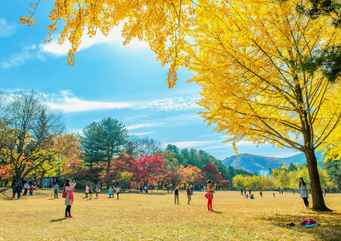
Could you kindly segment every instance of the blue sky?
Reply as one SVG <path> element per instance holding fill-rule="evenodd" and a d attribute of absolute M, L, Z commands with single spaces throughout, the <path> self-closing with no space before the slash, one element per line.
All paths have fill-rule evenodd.
<path fill-rule="evenodd" d="M 74 67 L 67 65 L 65 55 L 68 49 L 68 45 L 58 45 L 56 41 L 45 43 L 48 21 L 47 17 L 51 4 L 43 2 L 36 15 L 37 24 L 32 27 L 26 27 L 18 24 L 19 17 L 26 14 L 30 1 L 17 0 L 7 1 L 0 8 L 0 91 L 6 94 L 14 93 L 18 91 L 33 90 L 41 94 L 43 100 L 51 110 L 62 113 L 63 118 L 68 131 L 78 132 L 92 121 L 97 121 L 106 117 L 112 117 L 120 120 L 125 124 L 132 135 L 155 138 L 165 145 L 169 143 L 175 144 L 181 147 L 191 147 L 205 150 L 219 158 L 224 158 L 233 154 L 231 144 L 223 143 L 224 135 L 214 132 L 198 114 L 201 110 L 195 103 L 200 98 L 199 89 L 195 84 L 186 82 L 190 75 L 184 71 L 180 73 L 180 80 L 175 89 L 168 89 L 166 81 L 167 69 L 160 65 L 144 43 L 134 41 L 128 46 L 121 45 L 120 31 L 116 28 L 107 38 L 99 34 L 92 39 L 86 38 L 82 41 L 81 50 L 77 53 Z M 289 150 L 277 149 L 270 145 L 257 146 L 247 142 L 240 142 L 239 151 L 257 154 L 277 156 L 289 156 L 295 152 Z"/>

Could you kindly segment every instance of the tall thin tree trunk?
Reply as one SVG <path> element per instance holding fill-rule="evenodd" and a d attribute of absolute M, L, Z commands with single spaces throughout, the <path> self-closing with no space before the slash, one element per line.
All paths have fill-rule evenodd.
<path fill-rule="evenodd" d="M 107 183 L 107 188 L 112 185 L 112 179 L 110 175 L 108 174 L 110 174 L 111 160 L 108 160 L 107 163 L 106 174 L 107 178 L 107 182 L 106 185 Z"/>
<path fill-rule="evenodd" d="M 320 211 L 330 211 L 330 209 L 326 206 L 323 195 L 320 180 L 316 156 L 314 150 L 312 150 L 307 148 L 304 153 L 307 160 L 310 180 L 313 208 L 312 206 L 313 210 Z"/>

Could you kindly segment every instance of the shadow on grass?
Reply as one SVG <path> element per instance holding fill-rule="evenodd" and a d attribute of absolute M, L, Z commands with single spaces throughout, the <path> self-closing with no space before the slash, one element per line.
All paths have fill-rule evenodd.
<path fill-rule="evenodd" d="M 161 192 L 152 192 L 144 193 L 136 191 L 137 192 L 132 191 L 130 192 L 126 192 L 120 193 L 124 195 L 127 194 L 139 194 L 144 195 L 161 196 L 166 195 L 170 195 L 173 193 Z"/>
<path fill-rule="evenodd" d="M 325 241 L 341 241 L 341 213 L 331 212 L 324 212 L 318 213 L 311 212 L 294 215 L 284 215 L 276 214 L 275 216 L 260 218 L 265 221 L 269 222 L 275 226 L 294 231 L 298 233 L 306 233 L 313 234 L 318 240 Z M 312 218 L 318 222 L 319 226 L 312 228 L 304 228 L 300 223 L 306 218 Z M 293 226 L 287 224 L 291 223 L 296 224 Z"/>
<path fill-rule="evenodd" d="M 12 200 L 12 198 L 10 194 L 9 193 L 9 189 L 7 188 L 0 188 L 0 199 L 7 200 Z"/>
<path fill-rule="evenodd" d="M 51 223 L 60 222 L 65 220 L 68 218 L 63 217 L 65 218 L 61 218 L 55 219 L 50 220 Z"/>
<path fill-rule="evenodd" d="M 222 214 L 223 212 L 217 210 L 213 210 L 210 212 L 217 214 Z"/>

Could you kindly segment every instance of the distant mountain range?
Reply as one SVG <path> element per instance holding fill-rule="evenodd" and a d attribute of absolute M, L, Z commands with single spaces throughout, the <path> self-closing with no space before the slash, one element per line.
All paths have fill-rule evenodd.
<path fill-rule="evenodd" d="M 231 166 L 237 169 L 239 169 L 255 174 L 264 174 L 268 173 L 270 169 L 278 168 L 283 165 L 290 165 L 290 163 L 297 164 L 302 164 L 306 163 L 306 160 L 304 154 L 297 154 L 290 157 L 285 158 L 269 157 L 244 153 L 245 154 L 234 155 L 223 160 L 223 164 L 227 166 Z M 317 153 L 317 158 L 320 163 L 323 159 L 322 153 Z"/>

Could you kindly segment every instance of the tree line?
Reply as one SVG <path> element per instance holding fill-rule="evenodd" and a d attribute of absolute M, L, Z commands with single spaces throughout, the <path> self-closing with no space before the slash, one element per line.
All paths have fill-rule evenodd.
<path fill-rule="evenodd" d="M 20 94 L 11 98 L 3 98 L 0 119 L 0 182 L 7 185 L 11 182 L 21 182 L 25 180 L 35 180 L 39 185 L 45 177 L 71 178 L 77 180 L 81 186 L 88 182 L 100 182 L 110 185 L 114 182 L 118 182 L 127 187 L 134 188 L 143 185 L 165 186 L 170 184 L 175 185 L 182 183 L 187 183 L 203 185 L 207 178 L 226 188 L 230 184 L 233 177 L 238 174 L 246 174 L 246 172 L 229 167 L 225 167 L 222 162 L 203 150 L 189 149 L 181 149 L 174 145 L 169 145 L 163 149 L 159 142 L 150 138 L 141 138 L 129 135 L 125 125 L 121 122 L 112 118 L 106 118 L 100 121 L 91 123 L 83 129 L 82 134 L 65 133 L 63 124 L 60 117 L 56 113 L 51 113 L 45 105 L 39 101 L 39 96 L 32 92 Z"/>
<path fill-rule="evenodd" d="M 257 190 L 261 191 L 266 190 L 277 190 L 296 191 L 298 188 L 298 181 L 301 176 L 309 183 L 309 179 L 308 170 L 305 165 L 299 165 L 291 164 L 288 166 L 283 166 L 279 168 L 272 169 L 269 175 L 260 176 L 258 175 L 238 175 L 234 176 L 232 182 L 235 189 Z M 329 160 L 323 165 L 325 166 L 319 168 L 321 184 L 324 190 L 327 190 L 331 192 L 341 192 L 341 181 L 340 183 L 341 174 L 335 166 L 329 165 Z M 341 165 L 341 161 L 334 160 L 333 162 L 337 162 Z"/>

